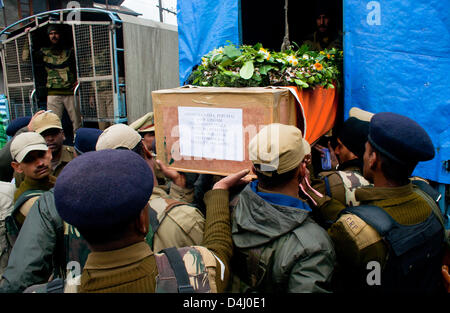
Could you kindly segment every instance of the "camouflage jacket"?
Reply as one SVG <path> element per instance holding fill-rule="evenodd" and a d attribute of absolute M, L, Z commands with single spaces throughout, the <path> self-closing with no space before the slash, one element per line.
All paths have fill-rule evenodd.
<path fill-rule="evenodd" d="M 74 86 L 76 80 L 75 71 L 75 65 L 74 52 L 73 48 L 69 49 L 65 49 L 57 50 L 50 48 L 41 48 L 40 52 L 42 56 L 43 61 L 47 74 L 47 82 L 46 86 L 49 90 L 49 94 L 54 94 L 55 90 L 72 90 Z"/>
<path fill-rule="evenodd" d="M 335 171 L 327 171 L 319 173 L 317 179 L 312 179 L 311 186 L 322 194 L 340 203 L 344 206 L 356 206 L 360 204 L 355 197 L 355 193 L 358 187 L 371 186 L 371 184 L 362 176 L 360 168 L 356 166 L 348 166 L 346 167 L 341 167 L 341 170 Z M 326 206 L 318 205 L 319 212 L 317 219 L 324 225 L 329 226 L 335 221 L 338 215 L 339 211 L 331 210 Z M 308 192 L 308 195 L 315 200 L 315 196 Z"/>

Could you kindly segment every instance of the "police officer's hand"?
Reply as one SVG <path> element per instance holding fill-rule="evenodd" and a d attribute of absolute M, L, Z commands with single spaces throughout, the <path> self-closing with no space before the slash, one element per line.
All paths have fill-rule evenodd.
<path fill-rule="evenodd" d="M 165 176 L 173 181 L 173 183 L 183 188 L 186 188 L 186 178 L 184 174 L 177 171 L 173 169 L 171 169 L 165 166 L 164 163 L 159 160 L 156 160 L 156 163 L 159 165 L 161 170 L 164 175 Z"/>
<path fill-rule="evenodd" d="M 214 185 L 212 189 L 221 189 L 228 190 L 233 187 L 242 185 L 247 184 L 252 181 L 252 177 L 248 175 L 250 171 L 251 170 L 246 169 L 239 172 L 230 175 L 222 179 L 216 183 Z"/>
<path fill-rule="evenodd" d="M 32 117 L 28 125 L 27 126 L 27 127 L 29 131 L 33 131 L 32 126 L 33 120 L 39 115 L 45 112 L 45 110 L 41 110 L 37 112 L 32 116 Z"/>

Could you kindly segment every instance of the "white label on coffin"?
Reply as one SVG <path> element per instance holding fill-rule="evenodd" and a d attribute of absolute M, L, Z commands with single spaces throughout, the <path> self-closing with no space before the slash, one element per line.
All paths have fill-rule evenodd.
<path fill-rule="evenodd" d="M 180 152 L 181 156 L 222 160 L 244 161 L 242 109 L 216 108 L 192 107 L 178 107 L 178 113 L 180 140 Z"/>

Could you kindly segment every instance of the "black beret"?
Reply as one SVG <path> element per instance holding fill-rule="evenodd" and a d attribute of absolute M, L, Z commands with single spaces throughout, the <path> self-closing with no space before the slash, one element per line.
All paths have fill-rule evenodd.
<path fill-rule="evenodd" d="M 349 117 L 343 124 L 338 136 L 337 136 L 340 140 L 346 147 L 349 150 L 361 159 L 362 159 L 364 154 L 365 148 L 365 143 L 367 142 L 369 130 L 369 122 L 361 120 L 355 117 Z"/>
<path fill-rule="evenodd" d="M 381 112 L 373 116 L 370 123 L 368 140 L 373 147 L 391 159 L 401 164 L 410 165 L 422 161 L 430 160 L 434 158 L 435 152 L 433 144 L 429 136 L 423 128 L 415 121 L 405 116 L 390 112 Z"/>
<path fill-rule="evenodd" d="M 6 130 L 6 134 L 11 137 L 15 135 L 18 130 L 28 125 L 31 119 L 30 115 L 25 117 L 20 117 L 13 120 L 11 122 L 8 126 Z"/>
<path fill-rule="evenodd" d="M 54 195 L 56 208 L 62 219 L 68 223 L 82 230 L 107 230 L 129 222 L 136 218 L 149 201 L 153 188 L 153 177 L 152 172 L 145 160 L 136 153 L 129 150 L 117 150 L 108 149 L 99 151 L 87 152 L 69 162 L 64 168 L 58 177 L 54 189 Z"/>
<path fill-rule="evenodd" d="M 95 151 L 97 141 L 102 132 L 103 131 L 95 128 L 79 128 L 76 132 L 74 142 L 74 147 L 76 150 L 78 154 L 80 154 L 91 151 Z"/>

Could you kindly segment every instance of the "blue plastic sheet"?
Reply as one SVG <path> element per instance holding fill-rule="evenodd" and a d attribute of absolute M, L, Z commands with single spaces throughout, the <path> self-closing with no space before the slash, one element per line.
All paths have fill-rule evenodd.
<path fill-rule="evenodd" d="M 217 47 L 227 45 L 227 40 L 236 45 L 240 45 L 239 28 L 239 15 L 240 9 L 239 4 L 239 0 L 193 0 L 189 1 L 177 1 L 177 17 L 179 41 L 179 61 L 180 85 L 183 85 L 188 78 L 194 66 L 201 63 L 201 57 L 210 51 Z"/>
<path fill-rule="evenodd" d="M 445 184 L 450 184 L 450 173 L 444 169 L 444 162 L 450 158 L 450 1 L 446 0 L 420 0 L 412 1 L 396 0 L 374 1 L 344 0 L 344 64 L 345 104 L 344 111 L 347 119 L 350 108 L 354 106 L 376 113 L 386 111 L 396 112 L 414 119 L 428 132 L 436 148 L 436 155 L 433 160 L 419 163 L 413 174 Z"/>

